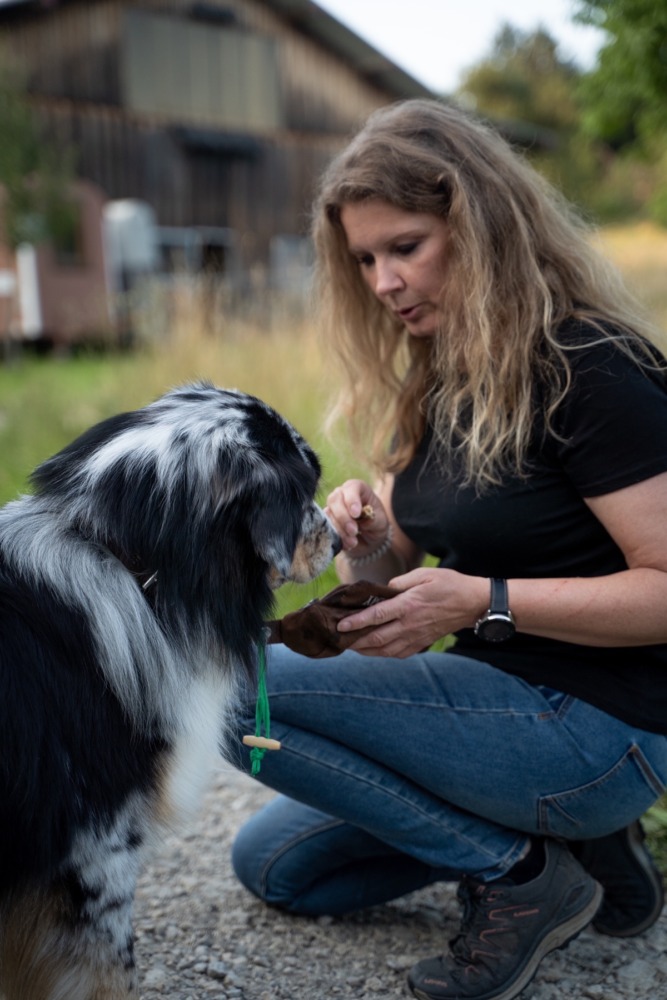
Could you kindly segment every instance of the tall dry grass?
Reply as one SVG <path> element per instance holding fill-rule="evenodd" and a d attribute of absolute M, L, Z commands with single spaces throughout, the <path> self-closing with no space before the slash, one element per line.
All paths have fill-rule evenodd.
<path fill-rule="evenodd" d="M 648 310 L 656 323 L 665 333 L 665 342 L 667 342 L 667 230 L 652 222 L 643 222 L 633 226 L 606 227 L 599 232 L 599 241 L 601 248 L 614 262 L 621 272 L 628 287 Z"/>

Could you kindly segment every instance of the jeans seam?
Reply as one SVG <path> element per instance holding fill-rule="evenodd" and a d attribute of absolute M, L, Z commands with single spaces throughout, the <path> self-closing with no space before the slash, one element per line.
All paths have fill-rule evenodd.
<path fill-rule="evenodd" d="M 271 869 L 283 855 L 300 843 L 310 839 L 314 836 L 343 825 L 345 821 L 332 818 L 332 820 L 321 824 L 317 827 L 311 828 L 306 832 L 296 835 L 280 845 L 280 849 L 275 852 L 265 863 L 262 867 L 260 874 L 260 884 L 263 897 L 266 898 L 267 884 L 268 876 Z"/>
<path fill-rule="evenodd" d="M 654 790 L 657 797 L 661 796 L 665 790 L 665 786 L 653 768 L 647 756 L 640 746 L 634 741 L 630 747 L 628 753 L 633 757 L 647 784 Z"/>
<path fill-rule="evenodd" d="M 570 695 L 566 695 L 561 703 L 558 707 L 555 713 L 555 716 L 558 720 L 562 720 L 568 713 L 575 700 L 574 696 Z"/>
<path fill-rule="evenodd" d="M 591 780 L 577 786 L 541 796 L 537 799 L 538 827 L 544 835 L 554 835 L 552 831 L 553 824 L 549 822 L 551 812 L 555 812 L 568 822 L 575 824 L 579 822 L 566 806 L 565 802 L 574 803 L 583 796 L 593 794 L 615 779 L 627 763 L 633 763 L 647 788 L 653 793 L 656 799 L 664 792 L 664 788 L 641 747 L 634 740 L 611 768 L 602 774 Z"/>
<path fill-rule="evenodd" d="M 308 689 L 307 697 L 325 697 L 329 699 L 343 698 L 347 701 L 353 700 L 370 702 L 379 704 L 398 705 L 417 708 L 427 708 L 437 711 L 446 711 L 470 715 L 491 715 L 515 717 L 519 716 L 529 718 L 541 719 L 545 717 L 553 718 L 558 714 L 551 710 L 542 710 L 534 709 L 521 711 L 511 708 L 495 708 L 491 707 L 477 708 L 468 708 L 464 706 L 455 706 L 440 702 L 406 700 L 398 698 L 388 698 L 377 695 L 369 696 L 346 692 L 324 691 Z M 277 704 L 283 696 L 293 705 L 294 699 L 304 694 L 302 690 L 296 689 L 292 691 L 273 692 L 270 696 L 272 705 Z"/>

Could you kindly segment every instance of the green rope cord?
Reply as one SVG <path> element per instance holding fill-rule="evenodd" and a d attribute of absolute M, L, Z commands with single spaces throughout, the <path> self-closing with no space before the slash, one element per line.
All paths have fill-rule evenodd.
<path fill-rule="evenodd" d="M 264 643 L 259 643 L 258 648 L 258 687 L 255 718 L 256 719 L 255 736 L 262 736 L 262 729 L 266 738 L 270 738 L 270 711 L 268 694 L 266 686 L 266 656 Z M 261 762 L 267 752 L 265 748 L 253 747 L 250 752 L 251 768 L 251 775 L 256 776 L 261 768 Z"/>

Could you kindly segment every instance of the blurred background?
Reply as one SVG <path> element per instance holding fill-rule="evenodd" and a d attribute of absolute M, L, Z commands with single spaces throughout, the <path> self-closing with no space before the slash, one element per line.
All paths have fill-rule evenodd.
<path fill-rule="evenodd" d="M 63 354 L 74 348 L 160 346 L 187 313 L 200 334 L 224 338 L 234 317 L 268 330 L 307 321 L 311 252 L 307 227 L 314 188 L 326 163 L 373 108 L 403 98 L 424 96 L 455 102 L 490 120 L 593 221 L 649 308 L 662 320 L 661 281 L 641 264 L 659 261 L 667 210 L 667 0 L 545 0 L 537 16 L 531 0 L 471 0 L 465 3 L 401 0 L 208 0 L 0 0 L 0 336 L 5 361 L 26 348 Z"/>

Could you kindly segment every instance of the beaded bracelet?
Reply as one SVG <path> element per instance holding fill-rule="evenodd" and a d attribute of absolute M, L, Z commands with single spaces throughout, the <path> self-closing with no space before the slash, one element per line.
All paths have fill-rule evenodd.
<path fill-rule="evenodd" d="M 393 537 L 393 525 L 388 521 L 386 537 L 379 547 L 370 553 L 362 556 L 353 556 L 346 552 L 344 554 L 347 561 L 356 566 L 363 566 L 376 561 L 388 553 L 391 548 Z"/>

